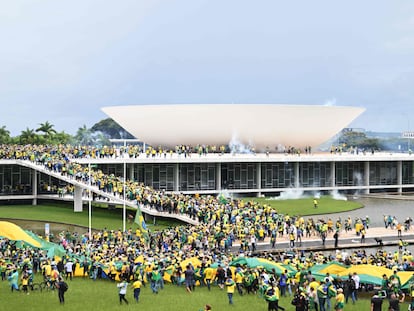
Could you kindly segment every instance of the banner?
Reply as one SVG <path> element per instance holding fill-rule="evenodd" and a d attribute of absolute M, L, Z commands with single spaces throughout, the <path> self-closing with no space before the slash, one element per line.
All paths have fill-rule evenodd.
<path fill-rule="evenodd" d="M 147 227 L 143 216 L 140 208 L 141 207 L 137 207 L 137 211 L 135 217 L 135 223 L 137 223 L 139 229 L 146 242 L 150 241 L 149 240 L 149 235 Z"/>

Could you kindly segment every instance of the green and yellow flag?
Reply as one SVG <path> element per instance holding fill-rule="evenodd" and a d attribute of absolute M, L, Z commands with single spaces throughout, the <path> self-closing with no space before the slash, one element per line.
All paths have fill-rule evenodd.
<path fill-rule="evenodd" d="M 137 206 L 137 211 L 135 217 L 135 224 L 136 222 L 141 233 L 147 243 L 149 240 L 149 235 L 147 227 L 143 216 L 140 208 L 138 207 Z"/>

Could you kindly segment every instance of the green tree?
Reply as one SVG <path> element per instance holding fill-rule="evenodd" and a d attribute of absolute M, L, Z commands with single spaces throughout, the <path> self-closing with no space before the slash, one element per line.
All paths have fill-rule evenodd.
<path fill-rule="evenodd" d="M 6 129 L 6 126 L 2 126 L 0 129 L 0 143 L 2 144 L 6 144 L 10 143 L 11 139 L 10 135 L 10 131 Z"/>
<path fill-rule="evenodd" d="M 346 131 L 342 133 L 343 134 L 339 137 L 339 141 L 340 145 L 345 145 L 346 148 L 355 147 L 360 149 L 371 150 L 378 150 L 382 149 L 382 145 L 379 139 L 367 137 L 365 133 L 364 132 L 354 131 Z"/>
<path fill-rule="evenodd" d="M 36 129 L 36 132 L 42 132 L 44 137 L 45 137 L 46 141 L 55 134 L 56 134 L 56 130 L 53 127 L 55 126 L 47 121 L 45 123 L 41 123 L 39 124 L 39 128 Z"/>
<path fill-rule="evenodd" d="M 133 139 L 134 137 L 111 118 L 107 118 L 100 121 L 92 126 L 91 130 L 94 132 L 99 131 L 106 135 L 110 138 L 115 139 Z"/>
<path fill-rule="evenodd" d="M 83 145 L 93 145 L 94 143 L 94 139 L 93 135 L 92 130 L 86 127 L 86 125 L 84 125 L 78 129 L 76 134 L 74 138 L 76 144 Z"/>
<path fill-rule="evenodd" d="M 19 139 L 20 143 L 23 144 L 34 144 L 38 143 L 39 139 L 38 136 L 33 129 L 29 129 L 27 126 L 26 130 L 22 131 L 20 136 Z"/>

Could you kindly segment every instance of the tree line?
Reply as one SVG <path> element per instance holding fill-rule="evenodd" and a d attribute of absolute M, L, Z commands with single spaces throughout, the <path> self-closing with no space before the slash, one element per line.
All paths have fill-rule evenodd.
<path fill-rule="evenodd" d="M 26 127 L 26 129 L 21 131 L 20 135 L 12 136 L 9 130 L 4 126 L 0 126 L 0 144 L 33 144 L 37 145 L 44 144 L 49 144 L 53 145 L 58 144 L 87 145 L 111 145 L 109 139 L 130 139 L 135 138 L 112 119 L 108 118 L 98 122 L 89 128 L 85 125 L 79 127 L 75 135 L 68 134 L 64 131 L 60 132 L 56 131 L 53 124 L 48 121 L 39 124 L 37 129 Z"/>
<path fill-rule="evenodd" d="M 111 118 L 100 120 L 90 128 L 85 125 L 79 127 L 75 135 L 71 135 L 63 131 L 58 133 L 49 121 L 42 123 L 35 129 L 27 128 L 21 131 L 20 135 L 12 137 L 5 126 L 0 127 L 0 144 L 61 144 L 84 145 L 111 145 L 109 139 L 133 139 L 134 137 Z M 351 147 L 369 151 L 373 150 L 378 151 L 383 150 L 406 151 L 410 151 L 411 147 L 411 143 L 409 139 L 400 137 L 384 138 L 375 138 L 367 136 L 365 132 L 357 130 L 343 130 L 337 139 L 338 145 L 344 146 L 344 151 Z"/>

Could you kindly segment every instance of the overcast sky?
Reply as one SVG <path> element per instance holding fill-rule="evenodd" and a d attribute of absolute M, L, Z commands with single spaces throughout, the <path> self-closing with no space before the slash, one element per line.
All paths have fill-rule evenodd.
<path fill-rule="evenodd" d="M 62 1 L 50 0 L 14 1 L 3 1 L 0 7 L 0 127 L 5 125 L 14 137 L 27 128 L 36 129 L 40 123 L 50 121 L 56 130 L 73 134 L 83 125 L 90 126 L 107 117 L 99 108 L 106 106 L 147 104 L 196 103 L 264 103 L 357 106 L 365 107 L 366 111 L 351 126 L 369 130 L 399 132 L 414 129 L 414 120 L 410 121 L 414 113 L 414 1 L 358 1 L 196 0 L 122 0 L 118 1 L 96 0 Z"/>

